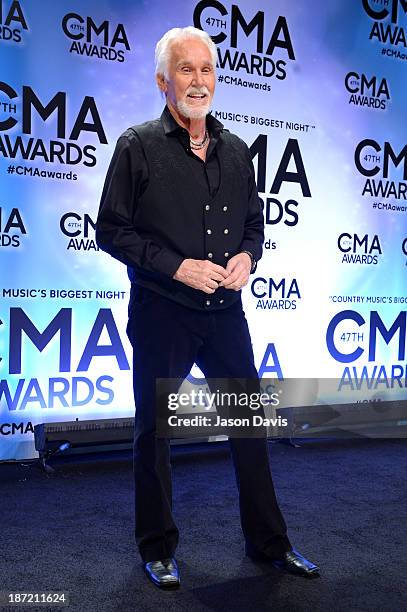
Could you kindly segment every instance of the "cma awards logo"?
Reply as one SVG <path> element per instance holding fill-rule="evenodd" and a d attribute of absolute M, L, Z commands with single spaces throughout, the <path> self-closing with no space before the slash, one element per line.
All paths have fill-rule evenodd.
<path fill-rule="evenodd" d="M 390 142 L 386 141 L 383 146 L 375 140 L 371 139 L 364 139 L 356 146 L 354 159 L 356 167 L 359 173 L 366 177 L 368 177 L 362 191 L 362 196 L 379 197 L 387 198 L 392 197 L 398 200 L 407 200 L 407 183 L 405 182 L 407 179 L 407 144 L 400 150 L 394 148 Z M 402 172 L 403 181 L 389 180 L 390 172 L 390 168 L 398 168 L 400 165 Z M 381 177 L 377 180 L 369 177 L 376 177 Z"/>
<path fill-rule="evenodd" d="M 83 217 L 79 214 L 75 212 L 68 212 L 63 215 L 60 220 L 60 229 L 63 234 L 69 238 L 67 246 L 67 250 L 84 251 L 98 251 L 99 249 L 95 241 L 94 235 L 96 224 L 89 215 L 85 213 Z"/>
<path fill-rule="evenodd" d="M 368 16 L 374 21 L 369 37 L 370 40 L 376 40 L 381 43 L 390 45 L 396 47 L 396 49 L 382 49 L 382 54 L 393 57 L 397 57 L 402 59 L 406 59 L 406 54 L 399 51 L 399 47 L 407 48 L 407 42 L 406 29 L 400 25 L 401 20 L 404 19 L 407 11 L 407 0 L 362 0 L 363 7 Z"/>
<path fill-rule="evenodd" d="M 280 80 L 285 80 L 287 73 L 287 60 L 292 62 L 296 59 L 287 21 L 284 16 L 279 16 L 275 22 L 270 25 L 267 14 L 263 11 L 255 12 L 251 9 L 249 14 L 244 14 L 238 5 L 232 4 L 230 9 L 217 0 L 201 0 L 196 6 L 193 13 L 193 20 L 194 26 L 209 33 L 212 39 L 217 46 L 218 60 L 218 67 L 222 69 L 265 77 L 274 77 Z M 243 51 L 238 47 L 244 43 L 250 46 L 251 52 Z M 275 59 L 276 55 L 283 55 L 283 59 Z M 227 46 L 219 47 L 224 42 Z"/>
<path fill-rule="evenodd" d="M 71 106 L 76 106 L 76 114 L 71 122 L 67 115 L 67 93 L 59 91 L 52 96 L 45 99 L 41 97 L 29 86 L 23 86 L 20 93 L 9 84 L 0 81 L 0 99 L 5 97 L 7 101 L 2 100 L 0 106 L 6 116 L 0 120 L 0 155 L 6 158 L 15 159 L 19 158 L 28 161 L 38 161 L 42 163 L 76 165 L 81 163 L 85 166 L 92 167 L 96 165 L 97 161 L 95 154 L 97 149 L 92 143 L 81 146 L 76 143 L 84 132 L 88 138 L 91 134 L 93 142 L 96 138 L 100 144 L 108 144 L 97 106 L 94 98 L 86 95 L 81 102 L 75 105 L 71 101 Z M 54 138 L 35 138 L 33 124 L 39 126 L 42 119 L 44 132 L 48 127 L 46 121 L 53 122 Z M 21 111 L 18 115 L 16 99 L 21 102 Z M 16 135 L 16 126 L 22 134 Z M 11 135 L 7 134 L 11 130 Z"/>
<path fill-rule="evenodd" d="M 13 208 L 9 213 L 0 207 L 0 247 L 8 247 L 17 248 L 21 246 L 21 238 L 27 234 L 27 232 L 22 215 L 18 208 Z"/>
<path fill-rule="evenodd" d="M 372 264 L 376 265 L 378 262 L 378 257 L 382 255 L 382 249 L 378 235 L 374 235 L 371 239 L 367 234 L 360 238 L 357 234 L 342 233 L 338 238 L 337 244 L 339 251 L 343 254 L 341 262 L 351 264 Z"/>
<path fill-rule="evenodd" d="M 281 222 L 290 227 L 297 226 L 299 219 L 299 199 L 276 197 L 284 187 L 300 189 L 303 197 L 308 198 L 312 197 L 306 172 L 298 140 L 291 138 L 287 141 L 276 170 L 269 192 L 270 196 L 262 195 L 266 193 L 268 144 L 268 135 L 260 134 L 255 140 L 250 147 L 251 156 L 253 161 L 257 160 L 257 188 L 263 202 L 265 225 L 276 225 Z"/>
<path fill-rule="evenodd" d="M 387 104 L 390 100 L 390 92 L 388 83 L 385 78 L 379 79 L 375 76 L 369 77 L 362 73 L 360 75 L 356 72 L 349 72 L 345 78 L 345 85 L 346 89 L 350 94 L 349 103 L 358 106 L 383 110 L 387 109 Z"/>
<path fill-rule="evenodd" d="M 271 278 L 256 277 L 251 284 L 251 292 L 256 300 L 256 309 L 269 310 L 296 310 L 297 306 L 297 301 L 301 299 L 301 296 L 297 281 L 295 278 L 291 280 L 283 278 L 278 282 Z"/>
<path fill-rule="evenodd" d="M 391 351 L 398 351 L 393 360 L 401 362 L 406 360 L 406 319 L 407 311 L 401 311 L 391 323 L 386 323 L 377 311 L 371 311 L 367 318 L 355 310 L 345 310 L 334 315 L 328 326 L 326 336 L 326 342 L 329 353 L 334 360 L 342 364 L 349 364 L 367 356 L 369 364 L 376 361 L 377 352 L 388 346 Z M 368 389 L 387 388 L 407 388 L 407 364 L 394 363 L 389 365 L 391 354 L 385 364 L 365 365 L 361 367 L 357 365 L 345 367 L 340 382 L 340 387 L 345 386 L 353 390 L 362 388 L 366 385 Z"/>
<path fill-rule="evenodd" d="M 112 369 L 111 358 L 115 360 L 120 371 L 126 371 L 130 368 L 115 320 L 110 309 L 99 309 L 88 335 L 78 334 L 73 328 L 72 308 L 62 308 L 42 331 L 22 308 L 11 308 L 9 322 L 8 373 L 11 377 L 0 380 L 0 400 L 10 411 L 23 410 L 27 408 L 82 407 L 89 404 L 103 406 L 113 403 L 114 393 L 112 386 L 114 379 L 110 374 Z M 36 349 L 43 354 L 42 359 L 38 354 L 33 362 L 42 371 L 53 371 L 53 366 L 49 362 L 49 354 L 58 355 L 58 376 L 50 377 L 42 388 L 39 379 L 20 377 L 23 371 L 23 358 L 28 349 L 32 351 Z M 100 358 L 108 358 L 108 374 L 96 378 L 86 375 L 95 359 L 100 366 Z M 72 362 L 73 343 L 81 343 L 77 348 L 80 356 L 78 361 Z M 55 335 L 58 339 L 58 352 L 50 351 L 57 341 Z M 74 376 L 62 375 L 74 371 Z"/>
<path fill-rule="evenodd" d="M 130 47 L 124 25 L 120 23 L 114 26 L 106 20 L 100 23 L 95 21 L 89 16 L 85 18 L 76 13 L 67 13 L 62 20 L 62 28 L 64 33 L 69 39 L 73 41 L 69 49 L 69 53 L 75 53 L 82 56 L 93 57 L 112 61 L 125 62 L 125 52 L 130 51 Z"/>
<path fill-rule="evenodd" d="M 8 41 L 16 43 L 22 42 L 23 38 L 23 31 L 27 32 L 28 28 L 27 21 L 20 3 L 16 0 L 9 2 L 4 2 L 0 0 L 0 40 Z"/>

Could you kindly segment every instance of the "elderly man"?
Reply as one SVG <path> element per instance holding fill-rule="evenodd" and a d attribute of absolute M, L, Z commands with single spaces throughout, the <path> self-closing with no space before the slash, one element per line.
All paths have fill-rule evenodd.
<path fill-rule="evenodd" d="M 180 586 L 179 570 L 174 556 L 179 536 L 172 514 L 172 492 L 169 441 L 156 435 L 155 378 L 185 378 L 195 362 L 208 379 L 225 377 L 257 378 L 250 336 L 241 301 L 241 291 L 261 256 L 264 237 L 264 222 L 249 149 L 241 139 L 227 131 L 209 112 L 215 88 L 216 46 L 207 34 L 195 28 L 172 28 L 156 45 L 156 82 L 166 98 L 166 107 L 159 119 L 129 128 L 119 138 L 106 178 L 96 228 L 97 244 L 104 250 L 128 266 L 131 288 L 127 332 L 133 347 L 134 396 L 136 405 L 134 451 L 135 498 L 135 536 L 146 574 L 154 584 L 165 588 Z M 270 562 L 305 577 L 318 575 L 319 568 L 293 549 L 286 532 L 286 525 L 276 500 L 269 464 L 266 438 L 230 438 L 231 449 L 238 486 L 241 522 L 248 556 Z"/>

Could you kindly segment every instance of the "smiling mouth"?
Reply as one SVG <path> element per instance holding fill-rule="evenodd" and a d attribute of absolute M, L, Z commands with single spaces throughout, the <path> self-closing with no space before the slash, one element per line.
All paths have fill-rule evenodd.
<path fill-rule="evenodd" d="M 206 98 L 206 94 L 188 94 L 187 97 L 196 100 L 204 100 L 202 99 Z"/>

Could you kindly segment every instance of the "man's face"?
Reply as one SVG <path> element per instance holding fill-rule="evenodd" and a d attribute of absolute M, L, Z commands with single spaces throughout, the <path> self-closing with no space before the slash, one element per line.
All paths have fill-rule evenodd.
<path fill-rule="evenodd" d="M 192 38 L 173 43 L 170 49 L 170 59 L 168 69 L 169 79 L 161 82 L 160 88 L 167 94 L 167 102 L 183 116 L 191 119 L 204 118 L 210 109 L 215 87 L 215 74 L 211 54 L 206 44 L 196 39 Z"/>

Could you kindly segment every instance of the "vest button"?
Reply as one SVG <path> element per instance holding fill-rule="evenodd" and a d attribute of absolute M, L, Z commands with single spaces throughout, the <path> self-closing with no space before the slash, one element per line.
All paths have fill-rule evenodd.
<path fill-rule="evenodd" d="M 226 212 L 228 208 L 227 206 L 224 206 L 223 209 L 224 212 Z"/>
<path fill-rule="evenodd" d="M 211 252 L 210 251 L 207 255 L 209 259 L 210 257 L 210 260 L 213 256 L 213 253 Z"/>
<path fill-rule="evenodd" d="M 229 232 L 229 229 L 227 228 L 225 228 L 223 233 L 226 234 L 230 233 Z"/>
<path fill-rule="evenodd" d="M 224 299 L 220 299 L 219 302 L 219 304 L 222 304 L 224 301 Z"/>
<path fill-rule="evenodd" d="M 212 232 L 211 229 L 207 229 L 207 233 L 209 236 Z"/>
<path fill-rule="evenodd" d="M 210 300 L 206 300 L 205 304 L 206 306 L 210 306 L 211 305 L 211 301 Z"/>
<path fill-rule="evenodd" d="M 210 210 L 210 205 L 207 204 L 205 207 L 205 210 L 208 211 Z"/>
<path fill-rule="evenodd" d="M 224 255 L 226 257 L 230 256 L 229 255 L 229 252 L 225 252 Z"/>

